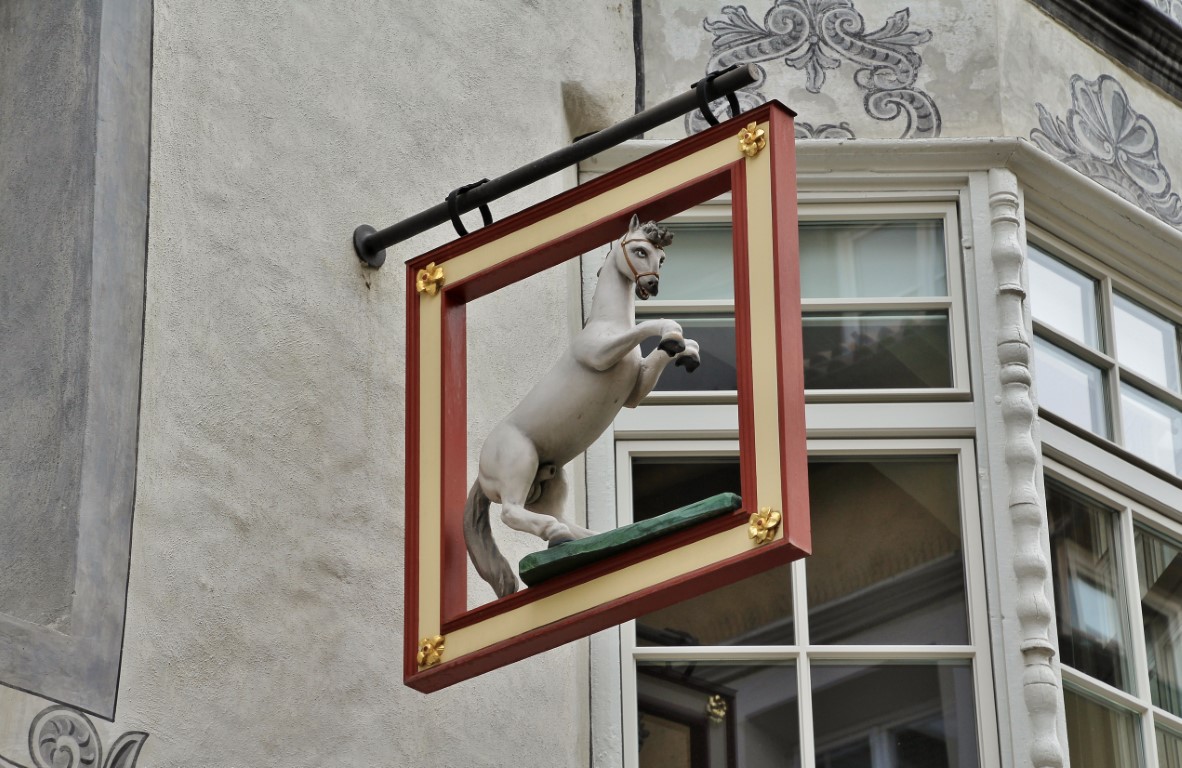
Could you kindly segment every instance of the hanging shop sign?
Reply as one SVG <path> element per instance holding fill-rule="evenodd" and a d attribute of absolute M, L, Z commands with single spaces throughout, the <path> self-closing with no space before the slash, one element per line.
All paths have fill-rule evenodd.
<path fill-rule="evenodd" d="M 404 653 L 405 683 L 421 691 L 433 691 L 806 555 L 810 547 L 805 440 L 793 113 L 778 102 L 771 102 L 407 262 L 406 593 Z M 732 202 L 740 489 L 657 518 L 596 536 L 562 517 L 563 466 L 597 437 L 621 406 L 637 404 L 666 366 L 698 367 L 698 347 L 676 323 L 661 319 L 635 323 L 633 302 L 657 293 L 665 248 L 672 263 L 677 253 L 660 221 L 728 193 Z M 468 386 L 489 386 L 467 378 L 466 309 L 468 303 L 606 244 L 610 246 L 586 326 L 512 413 L 483 439 L 479 473 L 468 471 Z M 538 551 L 513 568 L 499 552 L 488 521 L 490 514 L 538 537 Z M 469 561 L 498 599 L 469 609 Z M 646 358 L 633 351 L 643 337 L 658 343 Z"/>

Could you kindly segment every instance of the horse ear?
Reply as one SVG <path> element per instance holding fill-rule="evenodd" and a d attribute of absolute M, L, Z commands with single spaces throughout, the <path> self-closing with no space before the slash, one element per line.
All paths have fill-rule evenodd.
<path fill-rule="evenodd" d="M 634 232 L 639 228 L 640 224 L 639 219 L 637 214 L 633 214 L 630 222 L 628 232 Z"/>

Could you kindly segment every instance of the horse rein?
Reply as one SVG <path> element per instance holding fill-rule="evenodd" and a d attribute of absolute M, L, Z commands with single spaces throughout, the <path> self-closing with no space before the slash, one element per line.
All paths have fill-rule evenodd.
<path fill-rule="evenodd" d="M 633 275 L 635 283 L 642 299 L 648 299 L 650 295 L 646 289 L 640 284 L 640 279 L 647 276 L 653 276 L 659 280 L 659 275 L 657 271 L 652 271 L 641 273 L 637 270 L 629 256 L 626 244 L 635 241 L 641 241 L 653 245 L 647 238 L 632 238 L 628 239 L 626 235 L 621 238 L 620 244 L 626 263 Z"/>

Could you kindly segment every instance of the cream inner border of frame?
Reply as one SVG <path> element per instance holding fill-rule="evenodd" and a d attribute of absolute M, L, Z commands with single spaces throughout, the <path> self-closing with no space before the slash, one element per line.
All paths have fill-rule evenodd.
<path fill-rule="evenodd" d="M 747 503 L 747 509 L 769 506 L 783 511 L 781 483 L 780 409 L 776 351 L 779 347 L 776 318 L 771 189 L 771 151 L 746 160 L 749 316 L 751 320 L 751 359 L 758 503 Z M 447 635 L 448 662 L 536 629 L 656 585 L 673 578 L 752 550 L 745 520 L 741 525 L 452 632 Z M 715 144 L 536 223 L 446 262 L 449 282 L 461 280 L 553 240 L 587 223 L 611 216 L 738 160 L 737 138 L 729 136 Z M 422 460 L 419 467 L 419 594 L 418 637 L 429 637 L 441 633 L 441 558 L 423 554 L 441 552 L 441 467 L 438 461 Z M 436 298 L 420 297 L 419 456 L 424 458 L 441 456 L 442 386 L 442 303 Z M 777 531 L 776 540 L 783 539 L 783 527 Z"/>

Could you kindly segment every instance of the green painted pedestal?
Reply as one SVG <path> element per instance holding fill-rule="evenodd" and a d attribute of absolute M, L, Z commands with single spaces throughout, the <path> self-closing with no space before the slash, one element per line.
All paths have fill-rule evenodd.
<path fill-rule="evenodd" d="M 519 562 L 520 579 L 529 587 L 554 577 L 627 550 L 706 520 L 732 512 L 741 507 L 741 498 L 735 493 L 722 493 L 649 519 L 628 525 L 584 539 L 567 542 L 552 548 L 528 555 Z"/>

